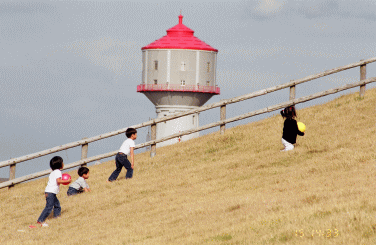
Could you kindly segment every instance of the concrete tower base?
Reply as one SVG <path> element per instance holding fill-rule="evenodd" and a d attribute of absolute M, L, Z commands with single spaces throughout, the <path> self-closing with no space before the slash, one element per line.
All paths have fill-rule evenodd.
<path fill-rule="evenodd" d="M 157 125 L 157 130 L 156 134 L 157 140 L 167 136 L 187 130 L 197 128 L 199 125 L 199 117 L 198 113 L 165 122 L 159 123 Z M 195 106 L 169 105 L 161 105 L 156 107 L 157 117 L 159 118 L 171 115 L 177 113 L 185 112 L 192 109 L 199 108 Z M 160 147 L 177 143 L 180 141 L 185 141 L 199 136 L 198 132 L 192 134 L 183 136 L 179 139 L 173 139 L 159 143 L 158 142 L 157 147 Z"/>

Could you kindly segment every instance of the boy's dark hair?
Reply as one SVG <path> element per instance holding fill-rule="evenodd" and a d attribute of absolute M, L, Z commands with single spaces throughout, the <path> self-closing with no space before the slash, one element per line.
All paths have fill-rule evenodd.
<path fill-rule="evenodd" d="M 286 118 L 291 119 L 296 117 L 296 113 L 295 108 L 294 106 L 291 106 L 287 107 L 283 110 L 280 112 L 282 116 L 282 117 Z"/>
<path fill-rule="evenodd" d="M 86 175 L 89 171 L 90 170 L 86 167 L 80 167 L 78 170 L 78 174 L 81 178 L 85 173 Z"/>
<path fill-rule="evenodd" d="M 58 156 L 54 156 L 50 161 L 50 166 L 52 170 L 61 169 L 63 165 L 63 161 L 62 157 Z"/>
<path fill-rule="evenodd" d="M 137 133 L 137 130 L 133 128 L 128 128 L 125 133 L 128 139 L 129 138 L 132 136 L 132 135 Z"/>

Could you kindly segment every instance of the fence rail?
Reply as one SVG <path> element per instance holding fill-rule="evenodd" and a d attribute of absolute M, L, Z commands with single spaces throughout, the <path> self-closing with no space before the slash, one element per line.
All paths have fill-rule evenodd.
<path fill-rule="evenodd" d="M 171 139 L 219 126 L 221 135 L 225 133 L 225 124 L 236 121 L 277 110 L 288 106 L 306 102 L 310 100 L 318 98 L 352 88 L 360 86 L 360 96 L 364 96 L 366 84 L 376 82 L 376 77 L 366 79 L 366 64 L 376 61 L 376 57 L 329 70 L 300 79 L 244 95 L 214 103 L 195 109 L 185 112 L 171 115 L 166 117 L 154 119 L 137 125 L 129 126 L 137 129 L 142 127 L 151 126 L 151 135 L 152 140 L 141 144 L 136 145 L 136 149 L 151 145 L 151 157 L 155 156 L 156 152 L 156 144 Z M 68 169 L 86 165 L 87 163 L 114 156 L 118 152 L 115 151 L 87 158 L 88 143 L 93 142 L 124 133 L 127 128 L 114 131 L 89 138 L 85 138 L 81 140 L 42 151 L 24 156 L 0 162 L 0 168 L 10 166 L 10 176 L 9 180 L 0 184 L 0 189 L 6 187 L 10 187 L 16 184 L 47 175 L 51 172 L 51 169 L 17 178 L 15 178 L 15 170 L 16 164 L 22 162 L 78 146 L 82 146 L 81 160 L 66 165 L 63 169 Z M 220 106 L 220 121 L 208 124 L 194 129 L 188 130 L 178 133 L 156 140 L 156 124 L 177 118 L 215 108 Z M 302 83 L 352 68 L 360 66 L 360 81 L 324 91 L 307 96 L 295 99 L 295 86 Z M 286 88 L 290 88 L 289 101 L 237 116 L 232 118 L 226 119 L 226 105 L 257 97 Z"/>

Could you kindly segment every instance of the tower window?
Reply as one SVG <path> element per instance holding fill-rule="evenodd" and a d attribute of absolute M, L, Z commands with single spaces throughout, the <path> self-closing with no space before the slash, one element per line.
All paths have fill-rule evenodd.
<path fill-rule="evenodd" d="M 158 83 L 157 79 L 155 79 L 154 82 L 155 85 L 159 84 Z"/>
<path fill-rule="evenodd" d="M 157 70 L 158 70 L 158 62 L 156 59 L 154 62 L 154 69 Z"/>
<path fill-rule="evenodd" d="M 186 71 L 186 64 L 183 60 L 181 63 L 181 71 Z"/>
<path fill-rule="evenodd" d="M 181 80 L 181 86 L 185 86 L 185 80 Z"/>
<path fill-rule="evenodd" d="M 210 81 L 206 81 L 206 86 L 209 86 L 210 85 Z"/>
<path fill-rule="evenodd" d="M 210 70 L 210 62 L 207 62 L 207 71 L 209 74 Z"/>

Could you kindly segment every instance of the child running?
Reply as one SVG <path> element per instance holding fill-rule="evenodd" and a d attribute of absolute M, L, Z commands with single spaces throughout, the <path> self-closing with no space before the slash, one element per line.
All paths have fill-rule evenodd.
<path fill-rule="evenodd" d="M 78 172 L 79 178 L 69 186 L 67 193 L 68 196 L 74 195 L 85 192 L 89 192 L 91 191 L 88 184 L 87 184 L 85 180 L 89 178 L 89 169 L 86 167 L 80 167 L 78 170 Z"/>
<path fill-rule="evenodd" d="M 133 128 L 128 128 L 125 133 L 128 139 L 124 141 L 120 148 L 120 149 L 115 158 L 116 162 L 116 168 L 107 181 L 107 182 L 111 182 L 116 180 L 121 171 L 123 167 L 127 169 L 127 172 L 125 178 L 127 179 L 132 178 L 133 174 L 134 164 L 134 151 L 135 143 L 134 141 L 137 137 L 137 130 Z M 130 156 L 130 161 L 128 160 L 128 156 Z"/>
<path fill-rule="evenodd" d="M 291 107 L 287 107 L 283 110 L 281 112 L 282 117 L 285 118 L 283 130 L 282 140 L 282 144 L 283 144 L 285 148 L 281 151 L 287 151 L 292 150 L 294 149 L 294 145 L 296 142 L 297 135 L 304 136 L 304 132 L 299 131 L 296 120 L 295 121 L 296 115 L 295 106 L 289 106 Z"/>
<path fill-rule="evenodd" d="M 59 184 L 69 184 L 72 180 L 62 180 L 62 174 L 60 170 L 64 167 L 63 159 L 59 156 L 54 156 L 50 161 L 50 166 L 52 170 L 53 170 L 49 176 L 49 180 L 45 189 L 46 205 L 40 216 L 36 222 L 43 227 L 48 227 L 48 224 L 44 222 L 53 209 L 55 218 L 61 215 L 61 208 L 59 200 L 57 199 L 57 195 L 59 191 Z"/>

